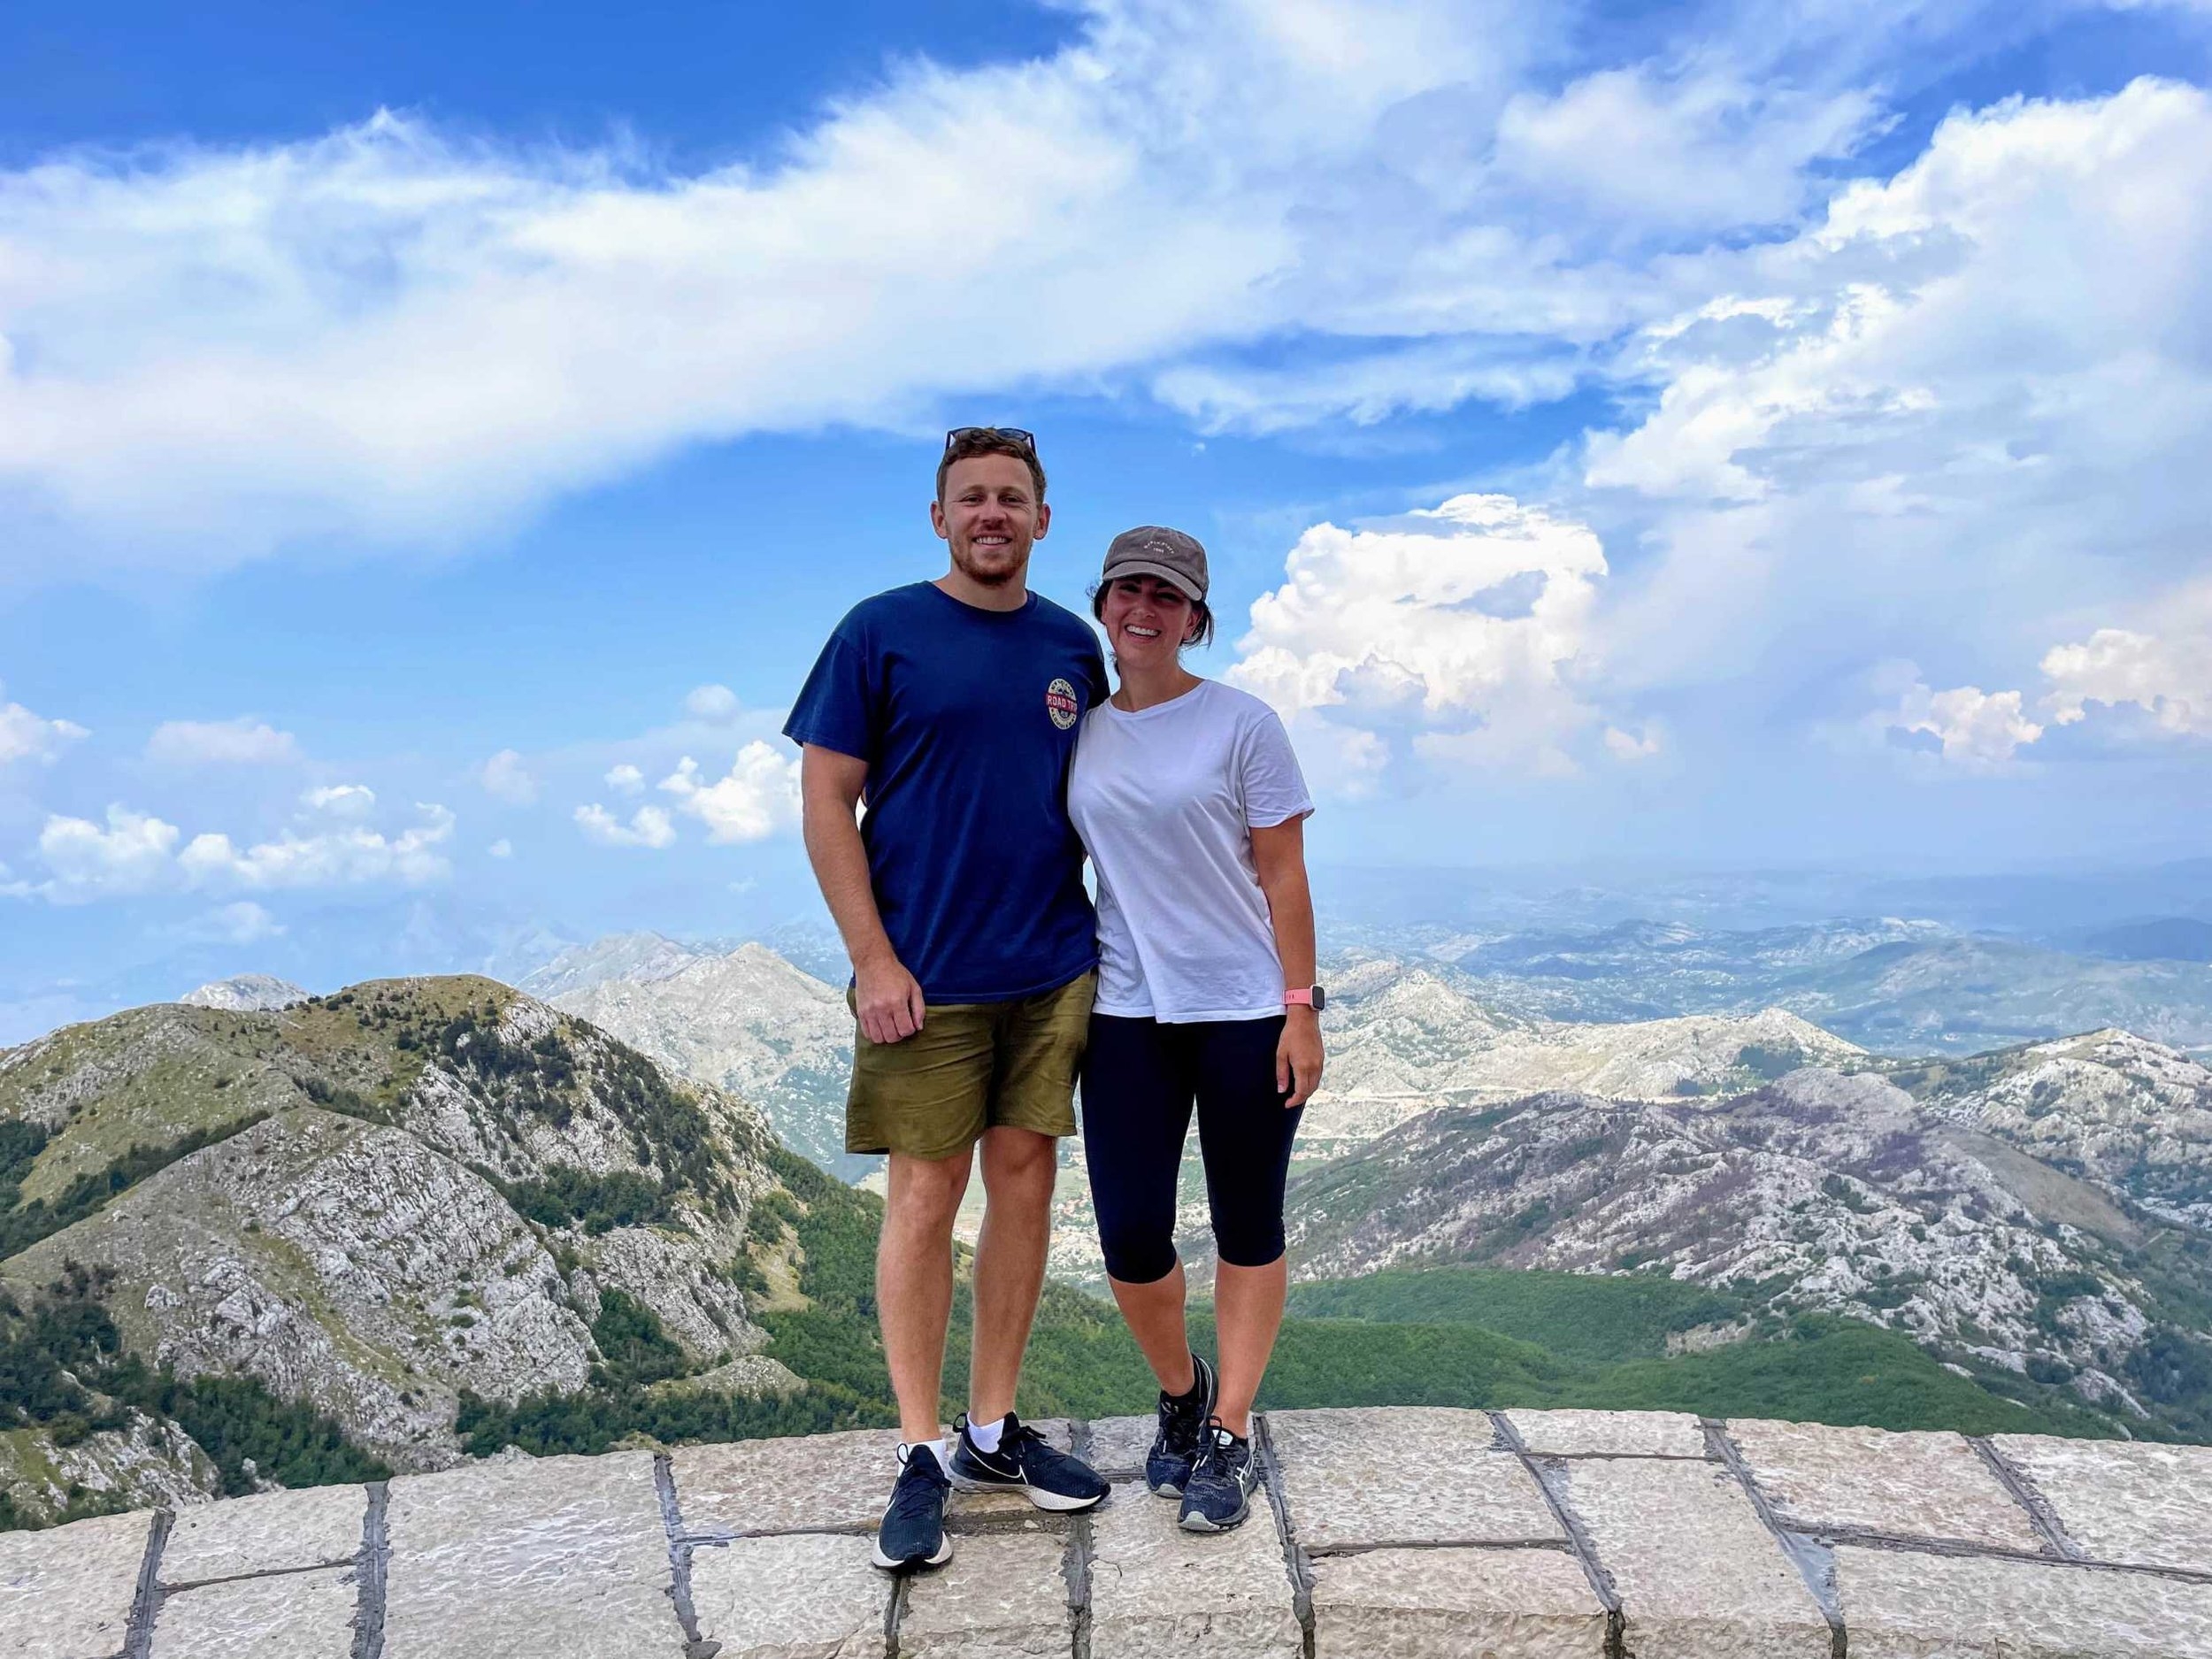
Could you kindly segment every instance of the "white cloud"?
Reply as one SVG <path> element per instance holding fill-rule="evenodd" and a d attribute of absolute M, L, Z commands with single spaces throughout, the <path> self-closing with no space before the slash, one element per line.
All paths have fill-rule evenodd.
<path fill-rule="evenodd" d="M 1587 442 L 1582 510 L 1648 550 L 1601 625 L 1609 664 L 1632 682 L 1724 684 L 1749 674 L 1835 674 L 1871 656 L 1954 655 L 1962 646 L 2017 674 L 2016 645 L 2062 616 L 2111 610 L 2197 567 L 2212 511 L 2212 95 L 2199 88 L 2140 80 L 2109 98 L 2062 103 L 2013 101 L 1947 118 L 1921 156 L 1893 178 L 1840 188 L 1819 222 L 1790 241 L 1678 261 L 1667 268 L 1687 303 L 1640 335 L 1617 368 L 1657 398 L 1640 424 Z"/>
<path fill-rule="evenodd" d="M 698 764 L 687 755 L 658 787 L 676 799 L 679 810 L 706 823 L 710 844 L 752 842 L 797 826 L 800 812 L 799 760 L 757 739 L 739 750 L 728 774 L 718 781 L 702 783 Z"/>
<path fill-rule="evenodd" d="M 710 723 L 721 723 L 734 718 L 740 710 L 741 703 L 734 692 L 721 684 L 706 684 L 695 688 L 685 697 L 684 707 L 687 712 L 695 718 Z"/>
<path fill-rule="evenodd" d="M 273 765 L 292 764 L 302 758 L 296 737 L 251 716 L 216 722 L 168 721 L 156 727 L 144 749 L 147 759 L 160 764 L 182 767 L 214 765 Z"/>
<path fill-rule="evenodd" d="M 311 811 L 349 821 L 365 819 L 374 810 L 376 797 L 373 790 L 364 785 L 343 784 L 313 787 L 303 793 L 300 800 Z"/>
<path fill-rule="evenodd" d="M 1267 700 L 1288 718 L 1321 778 L 1355 795 L 1372 785 L 1394 757 L 1409 753 L 1448 764 L 1505 764 L 1557 773 L 1575 767 L 1568 747 L 1595 718 L 1571 683 L 1607 560 L 1593 531 L 1504 496 L 1466 495 L 1383 526 L 1351 532 L 1325 522 L 1306 531 L 1286 559 L 1286 582 L 1256 602 L 1229 679 Z"/>
<path fill-rule="evenodd" d="M 259 942 L 285 934 L 287 929 L 261 905 L 254 901 L 242 900 L 218 907 L 201 918 L 193 931 L 196 937 L 219 942 L 242 946 Z"/>
<path fill-rule="evenodd" d="M 1617 240 L 1647 230 L 1694 234 L 1701 240 L 1725 227 L 1779 222 L 1794 217 L 1809 192 L 1809 162 L 1848 155 L 1877 120 L 1873 99 L 1862 89 L 1816 95 L 1783 84 L 1761 87 L 1726 74 L 1702 73 L 1671 78 L 1641 65 L 1587 74 L 1553 96 L 1519 93 L 1506 105 L 1498 126 L 1496 166 L 1504 176 L 1555 208 L 1569 203 Z"/>
<path fill-rule="evenodd" d="M 604 774 L 603 783 L 617 795 L 632 795 L 642 793 L 645 787 L 644 776 L 640 768 L 634 764 L 624 763 L 614 766 Z"/>
<path fill-rule="evenodd" d="M 511 749 L 501 750 L 484 762 L 479 770 L 479 780 L 486 792 L 495 799 L 511 805 L 526 806 L 534 803 L 539 796 L 539 786 L 518 752 Z"/>
<path fill-rule="evenodd" d="M 2212 736 L 2212 581 L 2167 596 L 2143 631 L 2117 627 L 2097 628 L 2085 641 L 2055 647 L 2042 658 L 2041 670 L 2054 686 L 2045 703 L 2056 725 L 2070 725 L 2085 719 L 2091 704 L 2132 705 L 2147 712 L 2161 733 L 2179 736 Z"/>
<path fill-rule="evenodd" d="M 2023 694 L 2016 690 L 1988 692 L 1970 685 L 1937 692 L 1916 680 L 1904 689 L 1895 706 L 1874 717 L 1884 730 L 1934 737 L 1943 761 L 1971 772 L 2003 771 L 2020 748 L 2035 743 L 2043 734 L 2045 727 L 2024 715 Z"/>
<path fill-rule="evenodd" d="M 450 839 L 457 819 L 442 804 L 417 803 L 422 822 L 393 836 L 359 826 L 306 835 L 288 830 L 276 838 L 239 849 L 225 833 L 202 833 L 187 845 L 176 860 L 188 885 L 195 887 L 227 886 L 255 889 L 321 887 L 389 881 L 406 886 L 421 886 L 443 879 L 451 869 L 441 848 Z"/>
<path fill-rule="evenodd" d="M 673 843 L 677 835 L 667 810 L 651 803 L 637 809 L 626 826 L 602 805 L 597 803 L 577 806 L 572 816 L 588 840 L 602 845 L 661 849 Z"/>
<path fill-rule="evenodd" d="M 303 142 L 69 154 L 0 177 L 0 334 L 14 349 L 0 376 L 0 471 L 32 503 L 41 561 L 218 568 L 301 540 L 465 545 L 556 496 L 629 472 L 687 442 L 851 423 L 913 427 L 932 402 L 1009 387 L 1109 391 L 1271 338 L 1336 342 L 1356 397 L 1313 374 L 1248 378 L 1219 365 L 1160 385 L 1210 420 L 1253 425 L 1556 395 L 1569 376 L 1513 342 L 1592 346 L 1652 314 L 1668 286 L 1645 262 L 1792 212 L 1815 165 L 1847 151 L 1873 120 L 1869 99 L 1812 62 L 1784 79 L 1761 64 L 1833 28 L 1810 7 L 1676 48 L 1640 32 L 1653 62 L 1599 66 L 1541 96 L 1585 46 L 1562 16 L 1497 0 L 1325 0 L 1197 6 L 1186 0 L 1088 0 L 1083 38 L 1050 58 L 957 70 L 909 59 L 757 165 L 672 175 L 629 151 L 508 150 L 391 113 Z M 979 227 L 967 217 L 979 155 L 1019 212 Z M 1006 334 L 1005 294 L 1020 293 L 1028 327 Z"/>
<path fill-rule="evenodd" d="M 0 766 L 20 760 L 51 762 L 66 745 L 88 735 L 87 729 L 68 720 L 42 718 L 20 703 L 0 701 Z"/>
<path fill-rule="evenodd" d="M 48 818 L 39 839 L 39 852 L 50 874 L 48 881 L 33 889 L 58 903 L 78 903 L 104 897 L 126 896 L 151 892 L 175 883 L 177 872 L 173 856 L 181 833 L 177 827 L 155 818 L 113 804 L 107 810 L 104 826 L 84 819 L 58 815 Z"/>
<path fill-rule="evenodd" d="M 503 860 L 511 858 L 513 854 L 512 843 L 509 839 L 502 838 L 489 844 L 486 849 L 488 856 L 494 858 Z"/>

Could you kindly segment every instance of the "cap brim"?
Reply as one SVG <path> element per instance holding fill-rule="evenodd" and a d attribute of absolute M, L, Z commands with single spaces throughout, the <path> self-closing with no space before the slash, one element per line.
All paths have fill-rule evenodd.
<path fill-rule="evenodd" d="M 1193 593 L 1188 574 L 1176 571 L 1164 564 L 1141 560 L 1127 560 L 1109 567 L 1102 574 L 1102 581 L 1108 582 L 1135 575 L 1150 575 L 1171 585 L 1187 597 L 1202 602 L 1206 598 L 1203 587 Z"/>

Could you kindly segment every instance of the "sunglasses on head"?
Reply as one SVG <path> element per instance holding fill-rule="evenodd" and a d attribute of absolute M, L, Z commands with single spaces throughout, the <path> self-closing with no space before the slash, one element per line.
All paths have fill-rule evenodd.
<path fill-rule="evenodd" d="M 963 439 L 977 434 L 989 434 L 1012 441 L 1033 455 L 1035 451 L 1035 441 L 1033 434 L 1024 429 L 1001 426 L 969 426 L 950 429 L 947 434 L 946 449 L 949 454 Z"/>

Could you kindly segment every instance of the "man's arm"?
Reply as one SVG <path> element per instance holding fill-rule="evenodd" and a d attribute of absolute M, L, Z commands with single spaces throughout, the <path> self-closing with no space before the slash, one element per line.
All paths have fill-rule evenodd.
<path fill-rule="evenodd" d="M 854 966 L 858 1019 L 868 1041 L 888 1044 L 913 1035 L 923 1025 L 925 1011 L 922 988 L 897 957 L 881 922 L 856 812 L 866 780 L 866 761 L 815 744 L 803 745 L 801 778 L 803 839 L 817 879 Z"/>

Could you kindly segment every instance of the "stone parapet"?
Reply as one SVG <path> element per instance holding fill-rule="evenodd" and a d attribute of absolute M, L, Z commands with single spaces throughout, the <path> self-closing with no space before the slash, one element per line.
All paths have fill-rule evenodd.
<path fill-rule="evenodd" d="M 1227 1536 L 1187 1535 L 1140 1480 L 1148 1419 L 1048 1425 L 1117 1482 L 1102 1508 L 1074 1518 L 1042 1514 L 1004 1494 L 955 1496 L 953 1563 L 934 1573 L 895 1581 L 869 1565 L 869 1537 L 895 1473 L 888 1434 L 867 1432 L 576 1458 L 505 1457 L 372 1486 L 286 1493 L 0 1535 L 0 1654 L 12 1659 L 1731 1659 L 1733 1655 L 1875 1659 L 2204 1659 L 2212 1644 L 2212 1448 L 1702 1420 L 1680 1414 L 1402 1409 L 1271 1412 L 1259 1432 L 1267 1502 Z"/>

